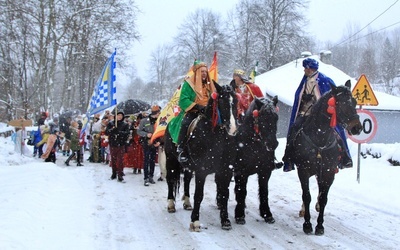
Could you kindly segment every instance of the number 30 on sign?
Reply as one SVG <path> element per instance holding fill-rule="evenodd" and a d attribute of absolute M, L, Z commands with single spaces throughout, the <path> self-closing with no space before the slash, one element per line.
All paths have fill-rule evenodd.
<path fill-rule="evenodd" d="M 375 117 L 372 112 L 366 110 L 358 109 L 357 112 L 360 118 L 360 121 L 363 127 L 362 132 L 358 135 L 349 135 L 349 138 L 353 141 L 357 143 L 365 143 L 370 141 L 375 136 L 378 127 L 376 118 Z"/>

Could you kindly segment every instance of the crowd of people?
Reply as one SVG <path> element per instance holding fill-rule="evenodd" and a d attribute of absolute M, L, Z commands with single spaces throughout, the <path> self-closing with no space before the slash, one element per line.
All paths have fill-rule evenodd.
<path fill-rule="evenodd" d="M 119 110 L 116 116 L 109 111 L 105 111 L 104 115 L 96 114 L 90 119 L 84 131 L 82 131 L 83 127 L 83 119 L 80 115 L 73 117 L 64 117 L 60 118 L 57 114 L 51 119 L 46 112 L 41 112 L 40 116 L 35 124 L 36 130 L 31 131 L 29 135 L 26 134 L 25 128 L 16 128 L 16 133 L 14 133 L 13 140 L 16 146 L 15 151 L 20 153 L 25 149 L 26 155 L 30 154 L 26 147 L 25 143 L 17 143 L 19 140 L 23 142 L 28 139 L 27 144 L 33 146 L 33 157 L 37 157 L 42 159 L 46 162 L 51 162 L 56 163 L 56 157 L 57 153 L 66 157 L 64 164 L 69 167 L 72 161 L 76 162 L 76 166 L 83 166 L 85 151 L 89 153 L 88 162 L 105 164 L 110 166 L 112 170 L 111 180 L 116 179 L 121 182 L 124 182 L 124 168 L 129 168 L 133 169 L 133 174 L 144 174 L 145 186 L 151 184 L 155 184 L 154 177 L 154 171 L 157 160 L 157 149 L 160 145 L 159 139 L 152 143 L 148 140 L 154 131 L 154 125 L 161 110 L 161 106 L 155 105 L 151 109 L 150 113 L 143 111 L 133 115 L 125 115 L 123 110 Z M 159 181 L 163 181 L 164 177 L 160 176 Z"/>
<path fill-rule="evenodd" d="M 66 166 L 70 166 L 70 161 L 76 159 L 76 166 L 83 166 L 85 150 L 90 152 L 88 162 L 108 164 L 112 170 L 110 179 L 124 182 L 124 168 L 132 168 L 134 174 L 141 174 L 143 169 L 144 186 L 155 184 L 154 177 L 155 164 L 157 160 L 157 150 L 162 144 L 162 137 L 152 141 L 156 121 L 161 111 L 161 106 L 153 105 L 149 113 L 143 112 L 133 115 L 125 115 L 123 110 L 118 110 L 116 115 L 106 110 L 102 117 L 95 113 L 84 132 L 82 117 L 63 117 L 55 116 L 49 120 L 47 112 L 42 112 L 37 122 L 37 130 L 31 132 L 29 141 L 33 148 L 33 157 L 43 158 L 47 162 L 56 162 L 56 151 L 68 158 L 64 162 Z M 215 89 L 214 83 L 210 79 L 207 66 L 204 62 L 196 61 L 192 68 L 193 74 L 185 79 L 182 86 L 178 105 L 182 111 L 170 121 L 169 131 L 173 140 L 177 144 L 178 161 L 185 162 L 188 158 L 184 151 L 187 138 L 187 129 L 192 120 L 203 113 L 208 100 Z M 283 158 L 284 166 L 284 171 L 292 171 L 294 167 L 291 161 L 293 136 L 301 126 L 311 107 L 324 93 L 330 90 L 330 84 L 334 84 L 333 80 L 318 71 L 318 62 L 311 58 L 305 58 L 303 64 L 305 73 L 295 94 L 295 100 L 290 121 L 285 154 Z M 245 71 L 237 69 L 233 74 L 230 84 L 239 98 L 237 105 L 239 122 L 254 98 L 265 97 L 260 88 L 247 77 Z M 343 128 L 337 128 L 343 150 L 340 168 L 352 167 L 352 161 L 349 153 Z M 15 136 L 24 137 L 24 129 L 17 129 Z M 23 152 L 24 148 L 18 147 L 19 152 Z M 164 180 L 161 176 L 159 180 Z"/>

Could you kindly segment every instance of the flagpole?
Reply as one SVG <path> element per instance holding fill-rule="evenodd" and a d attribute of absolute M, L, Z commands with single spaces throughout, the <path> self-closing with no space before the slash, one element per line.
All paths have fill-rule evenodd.
<path fill-rule="evenodd" d="M 117 126 L 117 120 L 118 122 L 117 117 L 117 107 L 116 105 L 115 111 L 115 115 L 114 122 L 116 128 Z"/>

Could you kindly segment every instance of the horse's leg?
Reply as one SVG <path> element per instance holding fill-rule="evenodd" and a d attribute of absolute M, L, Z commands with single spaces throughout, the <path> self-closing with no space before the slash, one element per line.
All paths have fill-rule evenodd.
<path fill-rule="evenodd" d="M 230 171 L 228 172 L 225 171 L 221 173 L 216 173 L 215 176 L 217 186 L 218 200 L 217 202 L 220 206 L 220 213 L 221 225 L 222 229 L 228 230 L 232 229 L 231 223 L 229 219 L 228 218 L 228 211 L 227 206 L 228 208 L 229 191 L 229 187 L 232 176 L 232 174 Z"/>
<path fill-rule="evenodd" d="M 199 212 L 201 203 L 204 197 L 204 188 L 205 180 L 207 175 L 202 171 L 198 170 L 200 171 L 195 171 L 195 185 L 194 202 L 194 206 L 191 215 L 191 219 L 190 230 L 192 231 L 199 232 L 200 230 Z"/>
<path fill-rule="evenodd" d="M 306 234 L 310 234 L 313 231 L 311 222 L 310 221 L 310 212 L 309 205 L 310 207 L 311 197 L 309 187 L 309 175 L 305 170 L 301 170 L 300 165 L 298 168 L 298 174 L 302 189 L 302 198 L 305 211 L 304 213 L 304 217 L 303 230 Z"/>
<path fill-rule="evenodd" d="M 192 177 L 193 173 L 189 170 L 184 170 L 184 175 L 183 179 L 184 183 L 184 193 L 183 198 L 182 200 L 184 201 L 183 206 L 185 210 L 191 210 L 193 209 L 190 201 L 190 184 Z"/>
<path fill-rule="evenodd" d="M 330 187 L 332 184 L 334 180 L 334 174 L 326 173 L 321 180 L 322 181 L 318 181 L 319 191 L 318 201 L 319 205 L 319 214 L 317 220 L 317 225 L 315 229 L 315 235 L 323 235 L 324 233 L 324 229 L 323 225 L 324 219 L 324 212 L 328 199 L 328 194 Z"/>
<path fill-rule="evenodd" d="M 168 188 L 168 195 L 167 200 L 168 198 L 167 205 L 167 212 L 172 213 L 176 212 L 175 203 L 175 197 L 178 184 L 178 180 L 180 171 L 179 170 L 179 166 L 177 169 L 177 165 L 178 167 L 180 163 L 176 164 L 178 162 L 174 162 L 174 160 L 167 157 L 166 164 L 166 169 L 167 171 L 166 176 L 166 180 Z"/>
<path fill-rule="evenodd" d="M 268 183 L 271 176 L 271 171 L 266 170 L 266 175 L 258 175 L 259 193 L 259 197 L 260 203 L 259 207 L 260 215 L 265 221 L 266 222 L 270 224 L 274 223 L 275 221 L 270 210 L 269 204 L 268 201 Z"/>
<path fill-rule="evenodd" d="M 243 174 L 238 174 L 235 178 L 235 197 L 236 201 L 235 214 L 235 220 L 237 224 L 239 224 L 243 225 L 246 223 L 245 218 L 245 209 L 246 205 L 245 202 L 247 194 L 247 189 L 248 175 L 244 176 Z"/>
<path fill-rule="evenodd" d="M 315 206 L 315 210 L 318 212 L 320 211 L 319 198 L 321 194 L 319 192 Z M 303 203 L 299 212 L 299 217 L 304 217 L 305 210 L 304 205 Z"/>

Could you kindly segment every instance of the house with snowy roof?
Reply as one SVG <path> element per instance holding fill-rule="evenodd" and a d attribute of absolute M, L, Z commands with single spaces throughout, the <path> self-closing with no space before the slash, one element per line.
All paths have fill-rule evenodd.
<path fill-rule="evenodd" d="M 302 66 L 303 57 L 292 61 L 282 66 L 257 76 L 255 80 L 256 84 L 261 88 L 262 92 L 272 96 L 277 95 L 279 100 L 279 108 L 278 137 L 286 137 L 291 109 L 294 99 L 295 92 L 304 74 L 304 69 Z M 389 143 L 400 142 L 400 134 L 398 131 L 398 125 L 400 122 L 400 98 L 396 96 L 373 90 L 376 98 L 379 104 L 376 106 L 362 106 L 362 109 L 368 110 L 373 113 L 377 120 L 378 129 L 374 137 L 369 143 Z M 356 85 L 357 79 L 351 77 L 332 65 L 321 61 L 320 56 L 312 55 L 311 57 L 319 62 L 319 71 L 331 78 L 337 85 L 343 85 L 347 80 L 351 80 L 352 88 Z"/>

